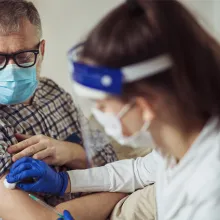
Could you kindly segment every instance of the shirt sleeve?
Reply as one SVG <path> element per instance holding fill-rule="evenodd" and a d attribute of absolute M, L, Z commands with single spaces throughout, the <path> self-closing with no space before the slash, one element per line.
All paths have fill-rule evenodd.
<path fill-rule="evenodd" d="M 8 147 L 16 143 L 17 143 L 17 141 L 14 135 L 14 130 L 5 124 L 1 121 L 0 124 L 0 176 L 2 176 L 10 167 L 12 163 L 12 158 L 11 154 L 8 153 L 7 150 Z"/>
<path fill-rule="evenodd" d="M 109 140 L 105 134 L 97 129 L 93 127 L 93 126 L 89 121 L 83 114 L 80 108 L 75 106 L 77 105 L 73 102 L 73 101 L 72 97 L 67 93 L 66 92 L 69 105 L 69 107 L 68 111 L 73 115 L 77 132 L 77 134 L 82 141 L 82 144 L 86 151 L 88 157 L 91 157 L 92 162 L 93 162 L 92 166 L 102 166 L 108 163 L 109 163 L 113 162 L 117 160 L 117 157 L 115 152 Z M 87 132 L 86 134 L 85 136 L 85 132 Z"/>
<path fill-rule="evenodd" d="M 161 159 L 157 152 L 153 151 L 153 152 L 142 158 L 123 160 L 108 164 L 104 166 L 85 170 L 68 171 L 71 183 L 71 192 L 77 192 L 81 191 L 86 192 L 96 192 L 100 191 L 121 192 L 133 192 L 136 190 L 144 187 L 155 182 L 157 169 L 159 163 Z"/>

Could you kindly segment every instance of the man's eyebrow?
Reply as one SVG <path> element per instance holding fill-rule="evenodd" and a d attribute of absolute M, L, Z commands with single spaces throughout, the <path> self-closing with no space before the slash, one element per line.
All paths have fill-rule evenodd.
<path fill-rule="evenodd" d="M 21 49 L 19 49 L 15 51 L 9 53 L 1 51 L 0 49 L 0 53 L 3 54 L 11 54 L 18 53 L 24 51 L 33 50 L 38 49 L 40 42 L 35 45 L 36 46 L 30 47 L 25 47 Z"/>

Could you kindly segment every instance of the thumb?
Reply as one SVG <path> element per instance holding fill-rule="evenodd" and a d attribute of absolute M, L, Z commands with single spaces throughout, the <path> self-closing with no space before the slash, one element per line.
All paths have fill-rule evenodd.
<path fill-rule="evenodd" d="M 34 183 L 30 184 L 32 183 L 22 183 L 18 182 L 16 185 L 16 187 L 24 191 L 28 192 L 32 192 L 33 191 L 32 187 L 33 189 Z M 36 189 L 35 192 L 37 192 Z"/>

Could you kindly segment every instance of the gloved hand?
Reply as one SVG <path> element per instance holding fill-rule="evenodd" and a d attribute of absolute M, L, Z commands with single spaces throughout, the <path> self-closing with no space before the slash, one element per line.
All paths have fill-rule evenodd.
<path fill-rule="evenodd" d="M 65 172 L 57 172 L 48 166 L 45 162 L 28 157 L 23 157 L 25 158 L 20 159 L 13 164 L 10 170 L 10 172 L 6 177 L 8 183 L 13 183 L 18 182 L 16 186 L 25 191 L 31 192 L 35 192 L 48 193 L 56 195 L 64 195 L 68 182 L 68 174 Z M 29 178 L 33 178 L 35 181 L 32 183 L 25 183 L 24 180 Z"/>
<path fill-rule="evenodd" d="M 74 220 L 70 213 L 66 210 L 65 210 L 63 214 L 64 216 L 64 220 Z M 59 218 L 58 220 L 63 220 L 63 218 Z"/>

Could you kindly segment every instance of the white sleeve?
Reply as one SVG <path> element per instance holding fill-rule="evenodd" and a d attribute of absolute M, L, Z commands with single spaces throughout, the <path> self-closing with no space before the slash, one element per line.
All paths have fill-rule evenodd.
<path fill-rule="evenodd" d="M 145 186 L 155 182 L 156 174 L 158 163 L 161 159 L 157 152 L 153 151 L 153 152 L 142 158 L 123 160 L 108 164 L 102 167 L 93 168 L 85 170 L 76 170 L 68 171 L 71 183 L 71 192 L 96 192 L 100 191 L 121 192 L 132 192 Z"/>

